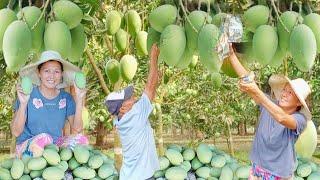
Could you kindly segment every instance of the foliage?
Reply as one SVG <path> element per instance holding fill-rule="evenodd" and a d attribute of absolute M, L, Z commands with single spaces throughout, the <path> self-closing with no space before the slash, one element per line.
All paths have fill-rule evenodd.
<path fill-rule="evenodd" d="M 9 132 L 10 123 L 13 116 L 12 109 L 14 101 L 15 92 L 15 88 L 14 88 L 17 81 L 17 76 L 15 75 L 9 75 L 5 74 L 5 64 L 3 59 L 1 55 L 0 57 L 0 98 L 0 119 L 1 117 L 0 126 L 0 131 Z"/>

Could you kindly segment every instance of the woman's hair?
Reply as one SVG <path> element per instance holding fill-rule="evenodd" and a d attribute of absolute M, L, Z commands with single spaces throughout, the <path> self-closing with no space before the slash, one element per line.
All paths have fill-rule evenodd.
<path fill-rule="evenodd" d="M 310 107 L 311 103 L 311 95 L 308 95 L 306 99 L 305 100 L 306 104 L 310 111 L 311 111 L 311 107 L 310 109 L 311 105 Z M 297 107 L 297 111 L 300 111 L 302 107 L 302 105 Z"/>
<path fill-rule="evenodd" d="M 37 68 L 40 73 L 40 70 L 43 65 L 44 64 L 51 61 L 55 61 L 59 63 L 61 68 L 62 73 L 63 71 L 63 64 L 59 61 L 53 60 L 49 60 L 49 61 L 39 64 Z"/>
<path fill-rule="evenodd" d="M 298 106 L 296 110 L 296 111 L 300 111 L 302 107 L 303 106 Z"/>
<path fill-rule="evenodd" d="M 306 100 L 305 98 L 306 104 L 310 111 L 312 112 L 312 97 L 310 93 L 306 98 Z"/>

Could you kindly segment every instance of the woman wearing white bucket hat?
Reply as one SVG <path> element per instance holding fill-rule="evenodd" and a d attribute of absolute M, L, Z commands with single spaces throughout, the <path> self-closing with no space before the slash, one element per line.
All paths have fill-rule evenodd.
<path fill-rule="evenodd" d="M 70 138 L 63 137 L 63 130 L 66 124 L 71 127 L 71 133 L 76 135 L 72 138 L 81 144 L 87 144 L 88 142 L 87 138 L 79 134 L 82 130 L 82 114 L 83 100 L 86 93 L 86 89 L 80 89 L 75 85 L 75 95 L 74 99 L 69 93 L 65 92 L 63 88 L 74 84 L 73 80 L 76 72 L 80 72 L 79 68 L 64 60 L 62 58 L 58 52 L 52 51 L 46 51 L 41 54 L 40 60 L 32 64 L 28 65 L 21 69 L 19 73 L 21 77 L 28 77 L 31 79 L 34 86 L 30 94 L 24 94 L 19 84 L 17 87 L 17 92 L 18 98 L 15 103 L 14 108 L 15 113 L 11 125 L 11 130 L 13 135 L 17 137 L 16 155 L 19 157 L 26 155 L 36 157 L 41 155 L 44 147 L 49 144 L 54 143 L 58 145 L 64 145 L 65 141 L 70 141 Z"/>
<path fill-rule="evenodd" d="M 306 102 L 306 100 L 311 91 L 310 87 L 306 81 L 300 78 L 298 79 L 292 80 L 282 75 L 274 75 L 270 77 L 269 84 L 273 95 L 275 96 L 276 100 L 274 100 L 260 90 L 254 80 L 254 75 L 250 74 L 240 63 L 231 45 L 230 46 L 230 60 L 233 67 L 240 78 L 239 85 L 241 91 L 247 93 L 259 105 L 260 109 L 259 125 L 258 125 L 252 147 L 250 158 L 252 162 L 252 170 L 251 168 L 249 179 L 254 180 L 271 180 L 292 179 L 294 174 L 294 170 L 296 166 L 296 157 L 295 144 L 303 132 L 309 122 L 313 125 L 311 119 L 311 114 Z"/>

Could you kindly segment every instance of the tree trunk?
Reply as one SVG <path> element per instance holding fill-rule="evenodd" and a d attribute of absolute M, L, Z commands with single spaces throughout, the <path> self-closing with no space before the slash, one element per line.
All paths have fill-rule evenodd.
<path fill-rule="evenodd" d="M 162 116 L 162 112 L 161 108 L 156 110 L 157 114 L 156 117 L 158 121 L 157 132 L 157 143 L 158 147 L 159 155 L 162 156 L 164 155 L 164 151 L 163 134 L 163 125 Z"/>
<path fill-rule="evenodd" d="M 241 121 L 240 123 L 239 121 L 238 128 L 239 129 L 238 133 L 240 136 L 244 136 L 246 132 L 245 131 L 245 121 Z"/>
<path fill-rule="evenodd" d="M 228 135 L 226 135 L 226 141 L 228 150 L 230 151 L 230 143 Z M 227 134 L 227 133 L 226 132 L 226 134 Z"/>
<path fill-rule="evenodd" d="M 10 139 L 11 139 L 12 135 L 11 137 L 11 133 L 6 133 L 5 135 L 5 139 L 6 141 Z"/>
<path fill-rule="evenodd" d="M 181 124 L 180 132 L 181 134 L 180 135 L 181 137 L 180 138 L 184 139 L 185 138 L 187 133 L 186 126 L 185 124 Z"/>
<path fill-rule="evenodd" d="M 204 138 L 204 134 L 199 130 L 197 130 L 196 133 L 196 138 L 199 139 L 203 139 Z"/>
<path fill-rule="evenodd" d="M 176 138 L 177 133 L 176 128 L 176 126 L 175 128 L 173 124 L 171 129 L 172 131 L 172 138 Z"/>
<path fill-rule="evenodd" d="M 234 147 L 232 135 L 230 125 L 231 124 L 227 123 L 227 130 L 228 136 L 228 140 L 230 147 L 229 145 L 229 150 L 230 154 L 234 157 Z"/>
<path fill-rule="evenodd" d="M 101 146 L 100 147 L 105 145 L 106 143 L 106 133 L 107 135 L 106 129 L 103 123 L 104 122 L 101 122 L 99 121 L 96 128 L 96 141 L 95 145 L 97 146 Z"/>
<path fill-rule="evenodd" d="M 247 133 L 247 121 L 244 121 L 244 122 L 245 135 L 247 135 L 248 131 Z"/>
<path fill-rule="evenodd" d="M 118 172 L 120 171 L 122 163 L 122 151 L 120 139 L 119 135 L 117 131 L 116 127 L 114 127 L 114 145 L 115 161 L 115 165 Z"/>
<path fill-rule="evenodd" d="M 39 8 L 43 6 L 44 5 L 43 2 L 45 1 L 41 0 L 34 0 L 36 1 L 32 4 L 35 6 Z"/>
<path fill-rule="evenodd" d="M 188 135 L 189 139 L 192 139 L 192 135 L 193 137 L 192 132 L 192 130 L 189 126 L 188 129 L 188 133 L 189 131 Z"/>
<path fill-rule="evenodd" d="M 14 157 L 15 156 L 16 144 L 16 138 L 14 137 L 11 138 L 10 149 L 10 157 Z"/>
<path fill-rule="evenodd" d="M 196 131 L 197 131 L 194 127 L 192 130 L 192 140 L 193 140 L 197 139 L 196 135 L 197 135 Z"/>
<path fill-rule="evenodd" d="M 118 171 L 119 173 L 122 163 L 122 149 L 121 145 L 120 138 L 119 134 L 115 126 L 114 129 L 114 146 L 115 160 L 116 168 Z M 120 88 L 121 83 L 119 80 L 114 86 L 114 90 L 119 90 Z"/>

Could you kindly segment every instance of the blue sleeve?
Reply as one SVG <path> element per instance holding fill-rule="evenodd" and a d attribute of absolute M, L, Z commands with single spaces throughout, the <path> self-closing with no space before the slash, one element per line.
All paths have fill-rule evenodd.
<path fill-rule="evenodd" d="M 272 99 L 270 95 L 266 93 L 264 93 L 265 96 L 274 103 L 277 104 L 279 103 L 274 99 Z M 260 104 L 258 104 L 260 112 L 264 109 L 266 108 Z"/>
<path fill-rule="evenodd" d="M 293 133 L 296 138 L 298 138 L 298 136 L 302 133 L 305 128 L 307 123 L 306 119 L 304 115 L 300 113 L 296 113 L 292 115 L 294 116 L 294 118 L 296 121 L 296 129 L 291 131 L 293 132 Z"/>
<path fill-rule="evenodd" d="M 136 103 L 133 108 L 134 108 L 139 112 L 140 116 L 141 119 L 145 122 L 147 121 L 149 116 L 153 109 L 153 107 L 149 98 L 147 95 L 148 94 L 143 93 L 141 97 Z"/>
<path fill-rule="evenodd" d="M 70 116 L 75 115 L 75 107 L 76 109 L 75 104 L 75 102 L 73 98 L 69 93 L 66 99 L 67 101 L 66 117 L 68 118 Z"/>
<path fill-rule="evenodd" d="M 13 108 L 13 109 L 15 113 L 18 109 L 20 105 L 20 102 L 17 98 L 14 103 Z"/>

